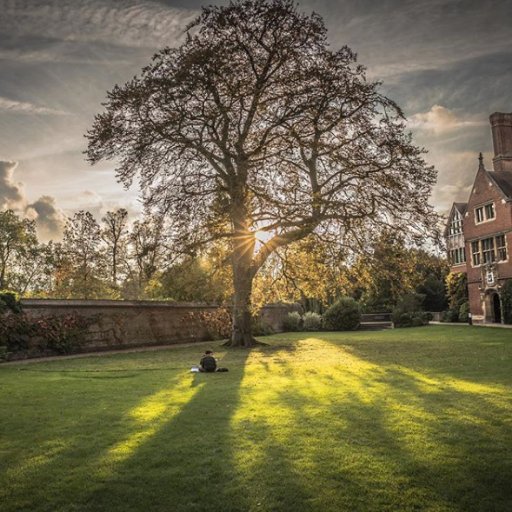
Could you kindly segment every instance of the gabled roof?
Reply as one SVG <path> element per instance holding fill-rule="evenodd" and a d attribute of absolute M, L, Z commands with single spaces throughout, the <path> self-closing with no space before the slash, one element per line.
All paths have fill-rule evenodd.
<path fill-rule="evenodd" d="M 506 197 L 508 199 L 512 200 L 512 171 L 505 170 L 491 172 L 487 170 L 487 173 L 491 179 Z"/>
<path fill-rule="evenodd" d="M 450 224 L 452 220 L 454 212 L 454 210 L 457 210 L 462 217 L 463 217 L 467 209 L 467 207 L 468 203 L 454 202 L 450 210 L 444 232 L 444 236 L 447 237 L 449 232 Z"/>
<path fill-rule="evenodd" d="M 467 207 L 468 203 L 455 202 L 454 204 L 453 202 L 453 207 L 456 208 L 461 215 L 464 215 L 467 209 Z"/>

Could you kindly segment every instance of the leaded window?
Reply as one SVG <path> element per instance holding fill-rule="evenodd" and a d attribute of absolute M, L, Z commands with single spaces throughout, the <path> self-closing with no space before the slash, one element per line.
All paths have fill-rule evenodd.
<path fill-rule="evenodd" d="M 491 263 L 495 261 L 496 257 L 495 253 L 494 238 L 486 238 L 481 241 L 482 251 L 483 263 Z"/>
<path fill-rule="evenodd" d="M 507 260 L 507 253 L 505 235 L 497 235 L 495 241 L 496 239 L 496 249 L 498 261 L 503 261 Z"/>
<path fill-rule="evenodd" d="M 459 212 L 457 210 L 450 224 L 450 228 L 449 233 L 450 236 L 454 236 L 462 233 L 462 218 Z"/>
<path fill-rule="evenodd" d="M 481 223 L 485 221 L 492 220 L 496 217 L 494 203 L 489 203 L 482 206 L 475 208 L 475 223 Z"/>
<path fill-rule="evenodd" d="M 474 241 L 471 243 L 472 253 L 473 265 L 475 266 L 480 265 L 481 261 L 480 254 L 479 241 Z"/>

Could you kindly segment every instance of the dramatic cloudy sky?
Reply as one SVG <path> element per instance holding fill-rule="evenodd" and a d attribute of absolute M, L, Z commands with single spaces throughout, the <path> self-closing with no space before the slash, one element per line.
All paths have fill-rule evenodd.
<path fill-rule="evenodd" d="M 0 208 L 11 207 L 38 221 L 41 235 L 46 238 L 58 233 L 64 218 L 79 209 L 88 209 L 99 217 L 109 209 L 124 205 L 135 216 L 139 208 L 136 190 L 125 191 L 116 181 L 111 164 L 90 167 L 81 156 L 86 144 L 83 137 L 108 90 L 138 73 L 156 50 L 164 46 L 179 44 L 184 28 L 204 2 L 197 0 L 138 1 L 134 0 L 0 0 Z M 306 11 L 315 10 L 325 17 L 333 47 L 349 44 L 358 54 L 360 62 L 368 67 L 369 76 L 383 80 L 383 90 L 403 107 L 417 143 L 429 149 L 428 161 L 438 168 L 439 178 L 432 200 L 442 212 L 454 201 L 465 201 L 476 170 L 478 152 L 482 151 L 490 169 L 492 149 L 488 118 L 493 111 L 512 112 L 512 0 L 302 0 L 299 5 Z"/>

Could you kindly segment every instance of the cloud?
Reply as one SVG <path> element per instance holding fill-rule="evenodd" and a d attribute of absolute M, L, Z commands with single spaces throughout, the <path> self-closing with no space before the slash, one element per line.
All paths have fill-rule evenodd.
<path fill-rule="evenodd" d="M 99 41 L 124 46 L 153 48 L 173 44 L 183 36 L 183 29 L 197 14 L 196 10 L 169 7 L 153 1 L 119 0 L 115 2 L 104 0 L 48 0 L 43 3 L 38 0 L 6 0 L 0 20 L 0 32 L 18 38 L 38 36 L 76 43 Z"/>
<path fill-rule="evenodd" d="M 475 126 L 483 126 L 487 124 L 482 121 L 467 120 L 461 119 L 451 110 L 440 105 L 433 105 L 429 111 L 417 113 L 411 116 L 408 121 L 408 128 L 426 130 L 436 134 L 440 134 L 459 129 L 464 129 Z"/>
<path fill-rule="evenodd" d="M 451 152 L 447 152 L 440 150 L 433 150 L 427 157 L 428 161 L 438 169 L 438 181 L 433 191 L 432 199 L 440 211 L 445 212 L 449 210 L 453 202 L 467 202 L 478 168 L 478 153 L 470 151 Z M 489 169 L 492 169 L 489 165 L 493 155 L 487 151 L 484 155 L 484 161 Z"/>
<path fill-rule="evenodd" d="M 26 114 L 38 114 L 61 115 L 67 115 L 66 113 L 60 110 L 44 107 L 38 106 L 28 102 L 23 102 L 7 99 L 9 98 L 0 97 L 0 111 L 9 112 L 21 113 Z"/>
<path fill-rule="evenodd" d="M 79 209 L 89 211 L 99 223 L 108 211 L 114 211 L 120 208 L 123 208 L 127 210 L 130 218 L 135 218 L 139 216 L 141 212 L 141 204 L 135 199 L 129 196 L 124 195 L 120 197 L 105 197 L 93 191 L 85 190 L 76 196 L 77 203 L 81 206 L 68 211 L 69 216 L 71 216 Z"/>
<path fill-rule="evenodd" d="M 0 161 L 0 210 L 11 209 L 15 211 L 20 215 L 35 221 L 38 234 L 40 239 L 45 241 L 50 239 L 59 238 L 62 234 L 63 229 L 66 217 L 62 210 L 57 207 L 55 199 L 49 195 L 42 196 L 36 201 L 29 204 L 29 200 L 27 199 L 23 183 L 14 182 L 14 171 L 18 165 L 17 162 L 7 161 Z"/>
<path fill-rule="evenodd" d="M 323 16 L 329 28 L 329 36 L 335 45 L 348 44 L 360 54 L 362 63 L 369 66 L 372 76 L 391 78 L 394 74 L 423 69 L 434 69 L 466 59 L 475 58 L 498 52 L 506 52 L 512 50 L 512 39 L 510 35 L 510 0 L 487 0 L 483 10 L 481 0 L 382 0 L 378 2 L 371 0 L 345 0 L 339 3 L 328 0 L 302 0 L 303 8 L 313 8 Z"/>
<path fill-rule="evenodd" d="M 441 105 L 456 112 L 464 112 L 464 115 L 478 116 L 486 116 L 495 111 L 509 111 L 510 105 L 509 85 L 512 79 L 512 49 L 508 52 L 491 53 L 483 57 L 469 59 L 465 56 L 455 63 L 441 67 L 415 72 L 404 73 L 390 82 L 386 80 L 384 84 L 385 93 L 392 98 L 398 100 L 400 105 L 409 113 L 425 112 L 435 105 Z"/>
<path fill-rule="evenodd" d="M 0 209 L 17 209 L 22 208 L 25 203 L 23 184 L 14 182 L 13 178 L 14 170 L 17 166 L 17 162 L 5 161 L 0 161 Z"/>
<path fill-rule="evenodd" d="M 38 235 L 40 239 L 46 241 L 52 239 L 61 238 L 66 221 L 66 216 L 63 211 L 56 206 L 56 202 L 54 198 L 50 196 L 42 196 L 36 201 L 28 205 L 25 212 L 27 218 L 36 221 Z"/>

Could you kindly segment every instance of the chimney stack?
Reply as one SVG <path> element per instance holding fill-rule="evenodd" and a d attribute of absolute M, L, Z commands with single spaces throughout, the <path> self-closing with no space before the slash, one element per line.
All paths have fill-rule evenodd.
<path fill-rule="evenodd" d="M 512 113 L 503 113 L 495 112 L 490 117 L 494 150 L 493 166 L 495 171 L 512 170 Z"/>

